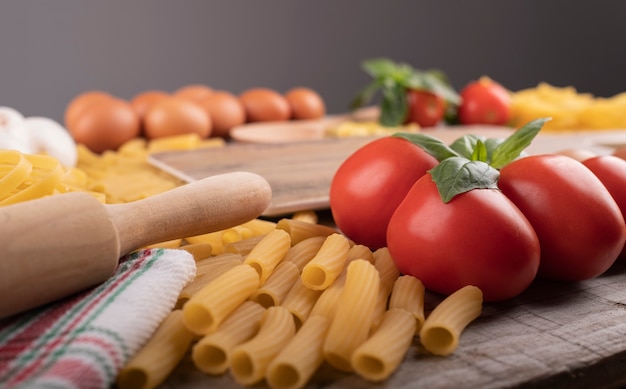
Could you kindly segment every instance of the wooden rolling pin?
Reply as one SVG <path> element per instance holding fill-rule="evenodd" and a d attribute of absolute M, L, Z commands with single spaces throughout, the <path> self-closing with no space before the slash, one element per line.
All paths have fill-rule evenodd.
<path fill-rule="evenodd" d="M 52 196 L 0 208 L 0 319 L 72 294 L 106 281 L 114 272 L 120 257 L 134 250 L 153 244 L 225 229 L 256 218 L 268 207 L 271 197 L 271 188 L 265 179 L 258 175 L 246 172 L 234 172 L 206 178 L 142 200 L 124 204 L 104 205 L 88 194 L 77 192 Z"/>

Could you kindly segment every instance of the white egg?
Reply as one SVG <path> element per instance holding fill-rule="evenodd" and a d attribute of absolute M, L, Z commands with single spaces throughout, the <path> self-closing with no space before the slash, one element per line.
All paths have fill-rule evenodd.
<path fill-rule="evenodd" d="M 20 112 L 13 108 L 4 106 L 0 106 L 0 130 L 6 130 L 20 123 L 24 120 L 24 116 Z"/>
<path fill-rule="evenodd" d="M 0 149 L 9 150 L 14 150 L 18 151 L 22 153 L 32 153 L 30 146 L 26 144 L 12 135 L 9 131 L 0 131 Z"/>
<path fill-rule="evenodd" d="M 21 132 L 21 137 L 36 148 L 35 153 L 45 153 L 58 159 L 64 167 L 72 167 L 76 165 L 78 155 L 75 141 L 66 129 L 57 122 L 49 118 L 43 117 L 26 117 L 21 125 L 16 127 L 13 132 Z"/>

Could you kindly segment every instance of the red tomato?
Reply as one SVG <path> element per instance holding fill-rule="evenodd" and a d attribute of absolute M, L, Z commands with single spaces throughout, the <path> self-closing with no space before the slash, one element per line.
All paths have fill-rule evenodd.
<path fill-rule="evenodd" d="M 499 301 L 511 298 L 519 294 L 528 287 L 535 277 L 539 266 L 540 250 L 538 239 L 531 225 L 521 212 L 502 192 L 492 189 L 474 189 L 456 196 L 448 203 L 443 203 L 436 186 L 428 173 L 417 181 L 397 208 L 388 225 L 387 238 L 388 248 L 401 273 L 413 275 L 422 281 L 427 289 L 447 295 L 467 285 L 477 286 L 484 294 L 485 301 Z"/>
<path fill-rule="evenodd" d="M 366 245 L 373 250 L 386 246 L 386 233 L 388 221 L 396 208 L 416 180 L 437 164 L 437 160 L 421 148 L 402 138 L 386 137 L 369 143 L 358 150 L 345 160 L 334 175 L 330 189 L 330 208 L 337 227 L 348 237 L 358 244 Z"/>
<path fill-rule="evenodd" d="M 625 222 L 617 204 L 607 189 L 597 177 L 581 163 L 567 156 L 552 154 L 530 156 L 519 159 L 501 169 L 498 185 L 504 194 L 518 206 L 534 228 L 541 244 L 541 263 L 538 275 L 544 278 L 567 281 L 579 281 L 595 277 L 606 271 L 614 262 L 624 246 L 626 239 Z"/>
<path fill-rule="evenodd" d="M 602 156 L 597 156 L 583 160 L 583 164 L 588 168 L 599 178 L 610 193 L 620 209 L 623 217 L 626 218 L 626 161 L 618 157 L 611 155 L 604 155 Z M 626 259 L 626 245 L 622 250 L 619 259 Z"/>
<path fill-rule="evenodd" d="M 503 125 L 509 121 L 511 116 L 511 98 L 509 92 L 500 84 L 486 77 L 482 78 L 469 84 L 461 91 L 460 95 L 462 100 L 458 110 L 458 118 L 460 123 L 468 125 L 473 124 L 480 124 Z"/>
<path fill-rule="evenodd" d="M 405 123 L 416 123 L 422 127 L 431 127 L 436 125 L 444 118 L 445 112 L 445 103 L 442 97 L 429 91 L 421 90 L 408 90 L 407 93 L 408 111 Z"/>

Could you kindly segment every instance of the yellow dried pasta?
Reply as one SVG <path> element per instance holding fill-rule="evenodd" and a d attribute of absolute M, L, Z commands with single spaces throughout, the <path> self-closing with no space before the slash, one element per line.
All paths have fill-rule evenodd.
<path fill-rule="evenodd" d="M 284 257 L 284 261 L 292 262 L 297 265 L 301 272 L 304 267 L 318 252 L 326 238 L 322 236 L 316 236 L 305 239 L 292 246 Z"/>
<path fill-rule="evenodd" d="M 326 334 L 330 325 L 330 319 L 322 316 L 315 316 L 309 318 L 298 331 L 293 338 L 286 346 L 272 361 L 268 367 L 266 375 L 266 380 L 269 386 L 274 389 L 298 389 L 304 387 L 315 372 L 324 361 L 323 350 L 323 345 Z"/>
<path fill-rule="evenodd" d="M 402 361 L 412 342 L 416 329 L 416 323 L 411 313 L 401 309 L 394 308 L 385 312 L 380 325 L 374 334 L 363 343 L 357 347 L 351 357 L 351 363 L 357 373 L 368 380 L 378 382 L 387 379 L 397 368 Z"/>
<path fill-rule="evenodd" d="M 481 315 L 483 298 L 481 289 L 471 285 L 467 285 L 447 297 L 433 309 L 426 319 L 420 333 L 420 341 L 425 348 L 433 354 L 445 356 L 454 352 L 458 345 L 459 339 L 462 332 L 470 322 Z"/>
<path fill-rule="evenodd" d="M 252 295 L 251 300 L 252 300 L 267 308 L 281 304 L 299 276 L 300 275 L 299 270 L 295 264 L 291 262 L 282 262 L 277 265 L 274 271 L 263 285 Z"/>
<path fill-rule="evenodd" d="M 217 375 L 225 373 L 229 367 L 230 356 L 233 348 L 242 343 L 252 338 L 259 330 L 262 316 L 265 310 L 261 305 L 251 301 L 247 301 L 242 304 L 225 319 L 216 331 L 203 337 L 193 346 L 191 356 L 193 363 L 199 370 L 208 374 Z"/>
<path fill-rule="evenodd" d="M 259 275 L 255 269 L 242 263 L 230 269 L 212 281 L 190 298 L 183 307 L 183 317 L 185 325 L 193 332 L 197 334 L 207 334 L 216 330 L 224 319 L 244 301 L 250 297 L 259 286 Z"/>
<path fill-rule="evenodd" d="M 323 346 L 325 360 L 339 370 L 348 372 L 353 370 L 351 363 L 351 356 L 354 350 L 367 339 L 370 330 L 375 300 L 379 290 L 380 278 L 376 269 L 372 264 L 365 260 L 354 260 L 348 266 L 344 288 L 337 304 L 342 308 L 336 311 Z"/>
<path fill-rule="evenodd" d="M 294 322 L 291 313 L 283 307 L 279 306 L 275 306 L 269 308 L 264 312 L 259 332 L 251 339 L 235 347 L 232 351 L 230 361 L 230 371 L 235 381 L 242 385 L 250 386 L 257 383 L 264 378 L 268 367 L 271 361 L 291 340 L 294 336 L 296 331 Z"/>
<path fill-rule="evenodd" d="M 314 257 L 304 266 L 301 276 L 304 285 L 312 289 L 319 290 L 325 289 L 335 281 L 343 269 L 348 256 L 350 245 L 348 240 L 345 236 L 338 233 L 335 233 L 328 236 Z"/>
<path fill-rule="evenodd" d="M 300 328 L 309 316 L 321 293 L 321 291 L 313 290 L 304 286 L 300 277 L 297 277 L 292 287 L 287 294 L 281 305 L 289 310 L 292 314 L 297 328 Z"/>
<path fill-rule="evenodd" d="M 185 354 L 193 339 L 194 335 L 187 329 L 182 320 L 182 314 L 181 310 L 174 310 L 166 317 L 149 340 L 120 371 L 117 378 L 117 386 L 121 389 L 142 389 L 155 388 L 162 383 L 178 364 Z"/>
<path fill-rule="evenodd" d="M 291 242 L 289 234 L 283 230 L 275 230 L 265 235 L 263 239 L 255 246 L 245 258 L 244 263 L 255 269 L 259 275 L 261 285 L 266 281 L 277 265 L 284 257 L 291 246 Z"/>
<path fill-rule="evenodd" d="M 337 230 L 331 227 L 323 225 L 310 223 L 303 221 L 284 218 L 278 221 L 276 228 L 288 232 L 291 238 L 292 245 L 294 245 L 305 239 L 317 236 L 321 236 L 326 237 L 337 232 Z"/>
<path fill-rule="evenodd" d="M 410 275 L 402 275 L 395 281 L 389 301 L 389 309 L 393 309 L 396 308 L 405 310 L 413 314 L 416 321 L 416 331 L 419 332 L 423 325 L 425 319 L 424 310 L 424 302 L 425 288 L 422 282 L 418 279 Z"/>

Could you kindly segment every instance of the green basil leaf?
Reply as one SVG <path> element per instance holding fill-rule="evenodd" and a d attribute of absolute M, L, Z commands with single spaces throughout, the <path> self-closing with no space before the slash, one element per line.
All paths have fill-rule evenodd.
<path fill-rule="evenodd" d="M 474 149 L 471 157 L 470 160 L 475 161 L 488 162 L 488 153 L 487 148 L 485 144 L 482 140 L 478 140 Z"/>
<path fill-rule="evenodd" d="M 441 162 L 428 172 L 436 185 L 441 198 L 444 203 L 448 203 L 456 196 L 474 189 L 497 189 L 497 183 L 499 176 L 499 171 L 483 161 L 471 161 L 465 158 L 459 157 L 451 157 Z"/>
<path fill-rule="evenodd" d="M 473 151 L 476 147 L 476 145 L 479 140 L 484 142 L 486 138 L 485 137 L 472 134 L 467 134 L 458 138 L 449 145 L 455 151 L 461 156 L 471 159 Z"/>
<path fill-rule="evenodd" d="M 396 64 L 392 61 L 388 59 L 384 58 L 376 58 L 362 62 L 362 67 L 365 72 L 374 78 L 385 77 L 392 74 L 396 71 Z"/>
<path fill-rule="evenodd" d="M 407 102 L 405 89 L 401 85 L 393 84 L 388 84 L 383 89 L 383 97 L 381 105 L 381 112 L 380 121 L 383 126 L 394 127 L 403 123 L 407 115 Z"/>
<path fill-rule="evenodd" d="M 457 152 L 435 137 L 421 133 L 411 133 L 399 132 L 392 135 L 393 136 L 403 138 L 420 147 L 425 151 L 434 157 L 440 162 L 448 158 L 461 156 Z"/>
<path fill-rule="evenodd" d="M 539 132 L 546 121 L 550 120 L 550 118 L 542 118 L 531 121 L 517 130 L 511 135 L 504 140 L 493 150 L 493 154 L 491 160 L 491 164 L 494 168 L 499 169 L 518 158 L 524 149 L 528 147 Z"/>

